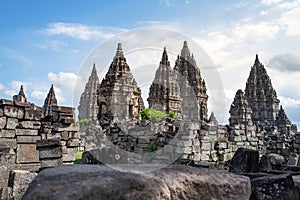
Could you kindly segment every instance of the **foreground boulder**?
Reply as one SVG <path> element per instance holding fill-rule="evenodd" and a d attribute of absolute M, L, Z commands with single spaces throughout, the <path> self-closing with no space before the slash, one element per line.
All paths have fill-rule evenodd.
<path fill-rule="evenodd" d="M 47 200 L 72 199 L 83 199 L 87 200 L 92 199 L 162 199 L 229 199 L 233 200 L 249 199 L 251 193 L 250 178 L 222 171 L 195 168 L 181 165 L 171 165 L 156 171 L 145 173 L 122 172 L 108 167 L 104 165 L 75 165 L 71 166 L 62 166 L 43 170 L 30 185 L 22 200 L 47 199 Z M 133 165 L 127 165 L 126 167 L 131 169 L 137 166 Z M 151 164 L 144 167 L 151 167 Z"/>
<path fill-rule="evenodd" d="M 229 164 L 229 171 L 235 173 L 247 173 L 258 172 L 259 166 L 259 152 L 255 150 L 244 148 L 239 148 L 235 153 L 232 159 Z"/>

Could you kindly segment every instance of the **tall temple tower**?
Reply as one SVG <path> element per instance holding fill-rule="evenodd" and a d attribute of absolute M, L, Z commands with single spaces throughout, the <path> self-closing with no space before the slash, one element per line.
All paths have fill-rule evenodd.
<path fill-rule="evenodd" d="M 115 121 L 122 120 L 135 119 L 139 118 L 139 111 L 144 108 L 144 104 L 141 95 L 141 90 L 138 86 L 134 78 L 123 54 L 122 44 L 119 42 L 116 53 L 105 77 L 102 81 L 98 90 L 99 118 L 105 117 Z"/>
<path fill-rule="evenodd" d="M 78 118 L 79 120 L 88 119 L 94 121 L 92 122 L 96 122 L 98 119 L 98 112 L 99 108 L 97 100 L 98 100 L 98 96 L 99 79 L 96 68 L 94 63 L 92 70 L 91 75 L 90 75 L 87 83 L 86 84 L 85 89 L 80 98 L 80 102 L 78 108 L 79 114 Z"/>
<path fill-rule="evenodd" d="M 165 47 L 160 62 L 159 67 L 156 72 L 155 77 L 150 87 L 149 93 L 148 104 L 149 102 L 149 107 L 158 110 L 168 113 L 172 111 L 178 116 L 180 116 L 181 110 L 181 102 L 179 86 L 174 72 L 171 67 L 169 62 L 167 52 Z"/>
<path fill-rule="evenodd" d="M 52 106 L 57 106 L 57 101 L 54 90 L 53 84 L 52 84 L 50 89 L 44 102 L 43 108 L 44 116 L 51 116 L 52 114 Z"/>
<path fill-rule="evenodd" d="M 204 79 L 201 76 L 200 70 L 197 66 L 195 61 L 193 55 L 190 55 L 190 51 L 187 44 L 187 41 L 184 41 L 184 43 L 183 47 L 181 51 L 181 55 L 177 57 L 177 58 L 174 69 L 176 73 L 178 73 L 177 77 L 181 93 L 185 90 L 186 85 L 182 79 L 185 79 L 188 83 L 189 86 L 193 88 L 195 95 L 197 99 L 199 110 L 199 119 L 202 121 L 207 121 L 208 117 L 208 111 L 207 106 L 208 96 L 206 92 L 207 91 Z"/>
<path fill-rule="evenodd" d="M 264 66 L 259 60 L 257 54 L 254 64 L 251 68 L 250 74 L 247 81 L 245 91 L 245 96 L 247 100 L 252 111 L 252 121 L 258 123 L 264 126 L 267 125 L 273 125 L 276 119 L 277 115 L 279 111 L 279 100 L 277 97 L 276 91 L 272 88 L 271 80 L 268 75 Z"/>

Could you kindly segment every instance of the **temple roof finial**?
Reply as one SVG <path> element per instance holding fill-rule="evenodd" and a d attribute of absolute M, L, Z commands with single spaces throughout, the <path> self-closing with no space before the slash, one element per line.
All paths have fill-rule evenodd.
<path fill-rule="evenodd" d="M 187 44 L 187 41 L 184 41 L 184 43 L 183 47 L 181 51 L 181 57 L 182 57 L 186 59 L 190 57 L 190 51 Z"/>
<path fill-rule="evenodd" d="M 164 49 L 161 62 L 164 63 L 168 62 L 168 57 L 166 49 L 166 47 L 164 47 Z"/>
<path fill-rule="evenodd" d="M 118 43 L 117 51 L 116 52 L 116 56 L 114 57 L 122 57 L 123 55 L 122 44 L 120 43 Z"/>
<path fill-rule="evenodd" d="M 257 55 L 256 53 L 255 64 L 259 64 L 260 62 L 258 57 L 258 53 Z"/>

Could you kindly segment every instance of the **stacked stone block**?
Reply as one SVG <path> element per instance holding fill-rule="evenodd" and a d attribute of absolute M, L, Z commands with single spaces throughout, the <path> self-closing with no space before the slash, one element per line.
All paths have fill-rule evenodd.
<path fill-rule="evenodd" d="M 39 159 L 41 162 L 41 167 L 42 169 L 45 168 L 58 166 L 63 164 L 62 153 L 62 147 L 61 143 L 59 139 L 46 139 L 42 140 L 39 140 L 37 141 L 36 146 L 39 152 Z"/>

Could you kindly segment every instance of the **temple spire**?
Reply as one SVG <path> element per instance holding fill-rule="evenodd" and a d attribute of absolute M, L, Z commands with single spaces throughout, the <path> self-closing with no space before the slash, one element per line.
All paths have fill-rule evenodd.
<path fill-rule="evenodd" d="M 13 98 L 13 100 L 23 102 L 27 102 L 27 100 L 24 92 L 23 85 L 21 85 L 18 95 L 14 95 Z"/>
<path fill-rule="evenodd" d="M 114 57 L 123 57 L 123 55 L 122 44 L 120 43 L 118 43 L 117 51 L 116 52 L 116 56 Z"/>
<path fill-rule="evenodd" d="M 184 43 L 183 47 L 181 51 L 181 57 L 186 58 L 184 59 L 188 59 L 190 56 L 190 51 L 187 44 L 187 41 L 184 41 Z"/>
<path fill-rule="evenodd" d="M 258 54 L 256 54 L 255 63 L 256 64 L 260 64 L 259 57 L 258 59 Z"/>
<path fill-rule="evenodd" d="M 166 47 L 164 47 L 164 49 L 162 57 L 161 64 L 165 64 L 165 66 L 168 62 L 168 57 L 166 49 Z"/>
<path fill-rule="evenodd" d="M 44 116 L 47 116 L 52 115 L 52 106 L 57 106 L 57 100 L 56 98 L 54 89 L 53 84 L 52 84 L 46 98 L 44 102 L 43 108 L 44 114 Z"/>

